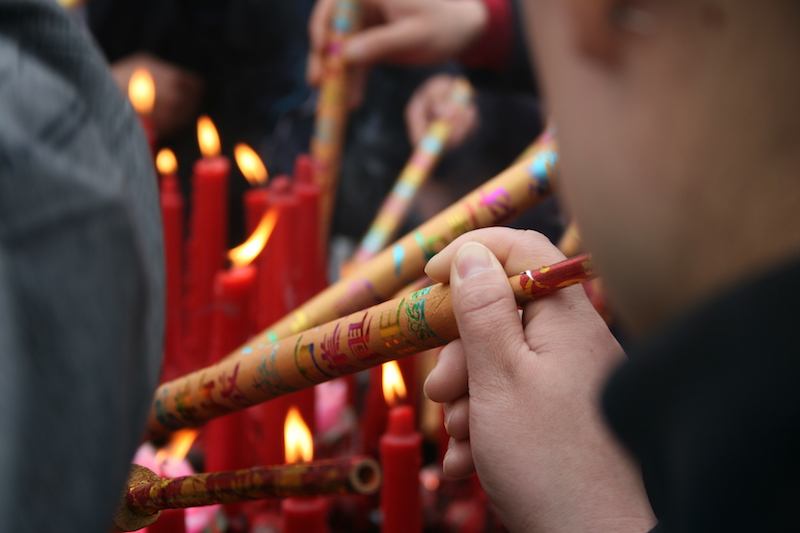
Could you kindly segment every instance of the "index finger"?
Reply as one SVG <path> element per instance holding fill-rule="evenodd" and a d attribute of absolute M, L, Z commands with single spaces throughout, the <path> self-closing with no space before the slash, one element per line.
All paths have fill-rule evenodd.
<path fill-rule="evenodd" d="M 425 273 L 435 281 L 446 283 L 450 281 L 450 266 L 458 249 L 466 242 L 478 242 L 490 249 L 504 267 L 505 272 L 509 276 L 516 275 L 525 270 L 532 270 L 561 261 L 566 258 L 551 241 L 541 233 L 530 230 L 519 230 L 501 227 L 494 227 L 474 230 L 460 236 L 432 258 L 425 267 Z"/>

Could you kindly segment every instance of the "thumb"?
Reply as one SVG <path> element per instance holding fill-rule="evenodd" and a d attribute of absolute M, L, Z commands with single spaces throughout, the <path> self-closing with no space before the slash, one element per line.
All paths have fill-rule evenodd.
<path fill-rule="evenodd" d="M 470 379 L 470 395 L 477 393 L 473 388 L 475 384 L 495 385 L 509 373 L 513 373 L 518 366 L 516 361 L 528 350 L 516 301 L 505 271 L 497 259 L 488 248 L 477 242 L 467 242 L 459 248 L 451 268 L 451 298 L 465 356 Z"/>

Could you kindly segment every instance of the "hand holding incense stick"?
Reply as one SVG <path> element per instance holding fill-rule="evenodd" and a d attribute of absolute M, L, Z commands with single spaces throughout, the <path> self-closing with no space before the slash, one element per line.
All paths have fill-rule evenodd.
<path fill-rule="evenodd" d="M 264 467 L 256 467 L 235 471 L 197 474 L 170 479 L 161 479 L 153 472 L 139 465 L 132 465 L 126 490 L 115 517 L 115 525 L 122 531 L 132 531 L 143 528 L 157 520 L 162 510 L 173 508 L 184 508 L 219 504 L 238 503 L 263 499 L 340 494 L 374 494 L 381 484 L 381 470 L 375 459 L 364 457 L 355 457 Z"/>
<path fill-rule="evenodd" d="M 274 343 L 264 343 L 256 338 L 216 364 L 162 385 L 157 389 L 147 427 L 147 438 L 155 439 L 183 427 L 198 426 L 210 419 L 342 376 L 351 374 L 434 347 L 441 346 L 459 336 L 453 313 L 449 285 L 438 284 L 418 291 L 409 296 L 391 300 Z M 588 256 L 579 256 L 547 267 L 525 272 L 509 279 L 518 302 L 523 302 L 593 278 L 595 274 Z"/>

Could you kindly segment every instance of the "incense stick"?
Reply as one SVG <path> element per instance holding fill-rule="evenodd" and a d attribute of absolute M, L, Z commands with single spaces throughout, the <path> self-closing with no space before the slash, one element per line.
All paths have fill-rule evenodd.
<path fill-rule="evenodd" d="M 354 263 L 359 264 L 366 261 L 385 248 L 388 243 L 394 238 L 399 227 L 405 220 L 414 198 L 421 185 L 425 182 L 439 160 L 452 129 L 453 115 L 437 118 L 429 127 L 425 135 L 418 144 L 377 214 L 353 256 Z M 448 96 L 448 101 L 455 109 L 467 107 L 473 98 L 473 90 L 466 78 L 460 77 L 454 80 Z"/>
<path fill-rule="evenodd" d="M 428 349 L 441 346 L 459 336 L 452 308 L 449 285 L 438 284 L 415 292 L 409 296 L 391 300 L 274 343 L 250 342 L 216 364 L 159 386 L 153 402 L 147 428 L 147 438 L 156 439 L 180 428 L 200 425 L 210 419 L 339 377 L 351 374 Z M 526 301 L 593 278 L 594 273 L 588 256 L 580 256 L 534 271 L 527 271 L 509 280 L 518 301 Z"/>
<path fill-rule="evenodd" d="M 356 30 L 360 19 L 361 3 L 357 0 L 336 0 L 330 33 L 324 60 L 322 79 L 310 152 L 315 167 L 314 172 L 315 181 L 321 188 L 320 208 L 321 236 L 327 238 L 333 213 L 337 189 L 339 171 L 348 117 L 348 84 L 347 67 L 343 53 L 343 46 L 348 37 Z"/>
<path fill-rule="evenodd" d="M 153 473 L 138 465 L 132 465 L 128 486 L 114 522 L 123 531 L 132 531 L 147 526 L 139 525 L 149 520 L 155 521 L 163 510 L 173 508 L 185 508 L 219 504 L 238 503 L 273 498 L 299 497 L 340 494 L 374 494 L 381 484 L 381 470 L 375 459 L 364 457 L 355 457 L 264 467 L 256 467 L 235 471 L 197 474 L 170 479 L 153 479 L 147 472 Z M 142 483 L 142 477 L 150 480 Z"/>

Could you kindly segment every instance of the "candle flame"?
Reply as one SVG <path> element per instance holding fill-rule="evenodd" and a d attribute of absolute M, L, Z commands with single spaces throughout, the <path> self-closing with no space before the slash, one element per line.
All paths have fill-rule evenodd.
<path fill-rule="evenodd" d="M 150 72 L 143 68 L 135 70 L 129 81 L 128 92 L 129 98 L 136 112 L 141 115 L 149 115 L 152 111 L 155 99 L 155 87 L 153 79 Z"/>
<path fill-rule="evenodd" d="M 160 175 L 165 175 L 174 174 L 177 170 L 177 160 L 173 151 L 167 148 L 164 148 L 159 151 L 156 158 L 156 166 Z"/>
<path fill-rule="evenodd" d="M 213 157 L 220 154 L 220 139 L 216 128 L 210 118 L 204 115 L 199 118 L 197 124 L 197 135 L 201 153 L 205 157 Z"/>
<path fill-rule="evenodd" d="M 313 459 L 313 439 L 310 431 L 296 407 L 292 407 L 287 414 L 284 431 L 285 453 L 286 463 L 309 462 Z"/>
<path fill-rule="evenodd" d="M 387 403 L 391 406 L 395 406 L 406 397 L 407 393 L 406 388 L 399 365 L 396 361 L 391 361 L 382 365 L 382 385 L 384 397 Z"/>
<path fill-rule="evenodd" d="M 234 154 L 237 165 L 251 186 L 256 186 L 264 184 L 268 178 L 268 173 L 262 161 L 254 150 L 244 143 L 240 143 L 235 146 L 234 150 Z"/>
<path fill-rule="evenodd" d="M 156 453 L 155 459 L 158 464 L 162 464 L 169 459 L 179 461 L 185 458 L 199 433 L 198 429 L 183 429 L 175 432 L 167 444 Z"/>
<path fill-rule="evenodd" d="M 263 249 L 268 241 L 273 231 L 277 221 L 277 211 L 270 209 L 264 213 L 259 224 L 248 239 L 242 244 L 230 250 L 228 254 L 229 259 L 236 267 L 244 267 L 251 263 L 260 253 Z"/>

